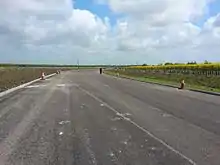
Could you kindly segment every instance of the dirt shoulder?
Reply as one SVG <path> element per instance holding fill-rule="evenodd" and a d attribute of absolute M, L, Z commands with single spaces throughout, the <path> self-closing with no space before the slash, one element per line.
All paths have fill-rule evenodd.
<path fill-rule="evenodd" d="M 46 76 L 47 75 L 55 73 L 60 68 L 40 68 L 22 67 L 1 67 L 0 70 L 0 92 L 2 92 L 6 90 L 20 85 L 26 83 L 35 79 L 40 78 L 42 72 L 44 72 Z M 66 69 L 61 69 L 64 70 L 68 70 Z"/>

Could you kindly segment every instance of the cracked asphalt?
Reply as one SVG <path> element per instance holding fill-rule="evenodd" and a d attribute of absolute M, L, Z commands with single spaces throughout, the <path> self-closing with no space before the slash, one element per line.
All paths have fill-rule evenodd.
<path fill-rule="evenodd" d="M 203 165 L 220 165 L 220 97 L 188 91 L 182 91 L 172 88 L 138 82 L 99 74 L 98 70 L 85 70 L 83 71 L 70 71 L 62 73 L 44 81 L 40 81 L 24 88 L 16 92 L 0 98 L 0 165 L 190 165 L 194 164 Z"/>

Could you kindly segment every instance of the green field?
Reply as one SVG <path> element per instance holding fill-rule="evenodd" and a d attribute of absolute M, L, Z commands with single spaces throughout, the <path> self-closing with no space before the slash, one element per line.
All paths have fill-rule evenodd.
<path fill-rule="evenodd" d="M 179 86 L 182 79 L 184 79 L 186 84 L 186 88 L 191 89 L 199 89 L 207 91 L 220 92 L 220 69 L 219 64 L 213 64 L 205 65 L 201 64 L 199 65 L 183 65 L 161 66 L 137 66 L 123 67 L 112 69 L 111 69 L 105 72 L 108 74 L 115 75 L 117 75 L 118 72 L 122 77 L 130 78 L 141 81 L 150 82 L 169 85 Z"/>

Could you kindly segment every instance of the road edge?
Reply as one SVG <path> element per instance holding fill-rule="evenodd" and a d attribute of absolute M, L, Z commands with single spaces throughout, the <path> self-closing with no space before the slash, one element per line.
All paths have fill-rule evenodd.
<path fill-rule="evenodd" d="M 107 73 L 104 74 L 112 77 L 120 78 L 128 79 L 136 81 L 143 82 L 145 83 L 158 85 L 163 86 L 174 88 L 180 88 L 177 86 L 173 85 L 165 84 L 154 82 L 149 82 L 141 80 L 136 79 L 131 77 L 124 76 L 122 75 L 121 77 L 121 75 L 118 77 L 116 75 L 112 75 Z M 220 93 L 207 91 L 196 89 L 192 89 L 188 88 L 185 90 L 196 92 L 207 94 L 216 96 L 220 96 Z"/>
<path fill-rule="evenodd" d="M 41 78 L 39 78 L 34 80 L 33 80 L 24 84 L 18 86 L 7 90 L 0 93 L 0 98 L 5 96 L 16 91 L 25 87 L 32 84 L 41 80 Z M 45 76 L 45 78 L 49 78 L 57 74 L 55 73 Z"/>

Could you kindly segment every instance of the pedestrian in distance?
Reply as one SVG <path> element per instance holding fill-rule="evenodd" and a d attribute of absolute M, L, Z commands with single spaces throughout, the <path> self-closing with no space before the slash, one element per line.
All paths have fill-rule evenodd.
<path fill-rule="evenodd" d="M 98 69 L 100 70 L 100 74 L 104 73 L 103 72 L 102 68 Z"/>

